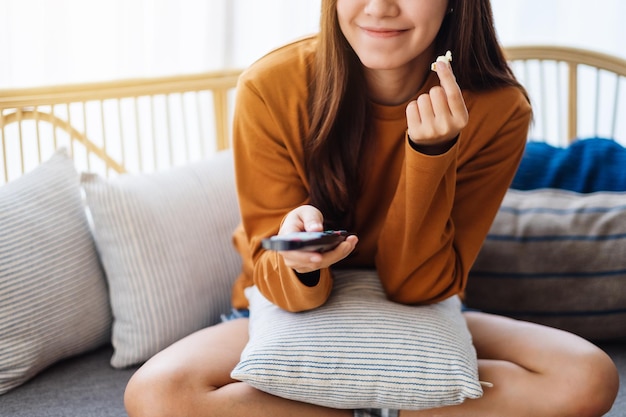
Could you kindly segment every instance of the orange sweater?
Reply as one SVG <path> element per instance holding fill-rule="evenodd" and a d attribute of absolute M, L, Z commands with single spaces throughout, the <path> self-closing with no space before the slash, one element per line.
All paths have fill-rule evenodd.
<path fill-rule="evenodd" d="M 529 104 L 519 89 L 508 87 L 486 92 L 463 92 L 469 114 L 469 123 L 462 131 L 456 144 L 443 155 L 427 156 L 416 151 L 409 145 L 406 135 L 405 103 L 395 106 L 373 105 L 376 155 L 371 165 L 362 167 L 366 192 L 359 198 L 354 231 L 360 239 L 354 254 L 336 266 L 356 268 L 376 268 L 389 299 L 406 304 L 432 303 L 463 291 L 472 265 L 514 174 L 524 149 L 531 113 Z M 276 234 L 285 215 L 292 209 L 308 202 L 309 188 L 304 165 L 302 140 L 306 135 L 309 124 L 307 109 L 308 86 L 311 79 L 316 38 L 307 38 L 275 50 L 255 63 L 241 75 L 237 92 L 233 134 L 236 176 L 243 225 L 234 233 L 234 242 L 244 261 L 243 271 L 233 289 L 233 307 L 245 308 L 248 304 L 242 290 L 254 283 L 268 299 L 286 310 L 299 311 L 315 308 L 326 301 L 332 288 L 332 273 L 330 269 L 321 270 L 319 283 L 313 287 L 305 286 L 277 253 L 261 249 L 261 239 Z M 432 72 L 418 95 L 423 93 L 438 82 L 436 74 Z"/>

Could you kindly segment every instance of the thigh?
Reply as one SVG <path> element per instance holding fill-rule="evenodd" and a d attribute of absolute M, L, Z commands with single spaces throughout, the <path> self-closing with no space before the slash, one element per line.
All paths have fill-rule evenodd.
<path fill-rule="evenodd" d="M 154 356 L 144 364 L 140 371 L 145 373 L 170 374 L 173 378 L 177 376 L 189 382 L 193 381 L 200 384 L 206 388 L 217 388 L 233 382 L 230 373 L 239 361 L 241 352 L 248 340 L 248 319 L 240 318 L 211 326 L 196 332 L 176 342 Z"/>
<path fill-rule="evenodd" d="M 541 325 L 490 314 L 469 312 L 465 315 L 479 358 L 501 360 L 512 362 L 534 372 L 542 372 L 553 369 L 560 364 L 570 364 L 573 359 L 595 354 L 600 351 L 596 346 L 584 339 L 568 332 Z"/>

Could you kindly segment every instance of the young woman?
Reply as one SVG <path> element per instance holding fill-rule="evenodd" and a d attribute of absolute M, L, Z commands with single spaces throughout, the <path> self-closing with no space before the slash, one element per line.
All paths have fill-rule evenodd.
<path fill-rule="evenodd" d="M 330 266 L 376 268 L 389 299 L 408 304 L 429 304 L 463 292 L 469 271 L 521 158 L 532 113 L 524 91 L 514 78 L 497 43 L 489 0 L 323 0 L 320 34 L 277 49 L 255 63 L 240 77 L 234 126 L 234 148 L 242 227 L 235 234 L 235 242 L 244 260 L 244 270 L 233 291 L 233 306 L 240 311 L 248 306 L 242 290 L 252 284 L 277 305 L 292 312 L 313 309 L 325 303 L 333 286 Z M 478 354 L 480 378 L 494 383 L 481 398 L 458 405 L 423 411 L 386 410 L 383 415 L 485 417 L 492 416 L 600 416 L 610 409 L 618 388 L 617 373 L 608 356 L 587 341 L 559 330 L 480 313 L 465 313 Z M 187 337 L 153 357 L 131 378 L 124 399 L 130 416 L 245 416 L 298 417 L 382 415 L 383 411 L 335 410 L 275 397 L 229 377 L 247 340 L 248 319 L 228 320 Z M 318 231 L 335 228 L 347 229 L 356 234 L 326 253 L 266 251 L 260 247 L 263 237 L 297 231 Z M 453 62 L 439 62 L 431 72 L 431 62 L 450 49 Z"/>

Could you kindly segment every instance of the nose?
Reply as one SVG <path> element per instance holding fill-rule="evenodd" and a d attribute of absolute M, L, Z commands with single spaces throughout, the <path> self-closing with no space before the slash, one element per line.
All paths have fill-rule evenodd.
<path fill-rule="evenodd" d="M 368 0 L 364 12 L 369 15 L 380 18 L 381 17 L 390 17 L 395 16 L 399 13 L 399 8 L 395 0 Z"/>

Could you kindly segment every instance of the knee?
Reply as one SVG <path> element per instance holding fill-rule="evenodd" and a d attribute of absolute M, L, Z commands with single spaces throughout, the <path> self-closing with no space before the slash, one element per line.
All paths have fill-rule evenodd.
<path fill-rule="evenodd" d="M 181 391 L 185 385 L 185 379 L 182 370 L 170 367 L 147 363 L 136 372 L 130 379 L 124 393 L 124 404 L 129 417 L 153 417 L 185 415 L 184 404 L 178 403 L 184 396 Z"/>
<path fill-rule="evenodd" d="M 611 408 L 617 396 L 619 389 L 619 373 L 613 361 L 605 352 L 596 347 L 593 352 L 588 355 L 586 365 L 590 375 L 589 386 L 591 401 L 586 415 L 595 416 L 601 416 L 607 413 Z"/>
<path fill-rule="evenodd" d="M 571 368 L 564 371 L 563 385 L 567 387 L 566 393 L 562 398 L 565 403 L 564 408 L 570 411 L 567 415 L 579 417 L 599 417 L 609 412 L 616 398 L 619 388 L 619 373 L 611 358 L 602 350 L 594 346 L 590 346 L 583 351 L 577 353 L 571 362 Z"/>

